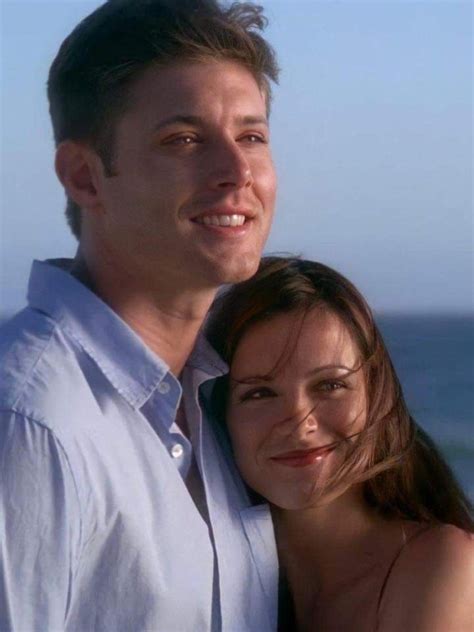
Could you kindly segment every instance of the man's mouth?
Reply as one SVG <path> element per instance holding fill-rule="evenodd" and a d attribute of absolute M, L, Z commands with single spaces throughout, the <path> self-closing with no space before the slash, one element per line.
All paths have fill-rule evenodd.
<path fill-rule="evenodd" d="M 256 217 L 256 212 L 244 206 L 226 205 L 213 206 L 206 209 L 192 217 L 191 221 L 204 227 L 223 233 L 227 231 L 238 234 L 246 232 L 247 224 Z"/>
<path fill-rule="evenodd" d="M 289 467 L 305 467 L 321 461 L 333 451 L 336 447 L 336 443 L 326 445 L 302 450 L 291 451 L 271 457 L 271 460 L 280 465 L 283 465 Z"/>
<path fill-rule="evenodd" d="M 194 219 L 195 222 L 201 224 L 208 226 L 237 227 L 243 225 L 247 219 L 245 215 L 241 214 L 208 214 L 199 216 Z"/>

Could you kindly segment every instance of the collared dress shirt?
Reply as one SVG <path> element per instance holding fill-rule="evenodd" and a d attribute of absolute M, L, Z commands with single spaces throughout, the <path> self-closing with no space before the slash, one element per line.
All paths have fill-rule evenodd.
<path fill-rule="evenodd" d="M 80 282 L 55 263 L 33 263 L 27 307 L 1 328 L 0 347 L 0 630 L 19 632 L 93 631 L 134 632 L 264 631 L 277 629 L 277 577 L 276 547 L 267 505 L 252 506 L 231 459 L 217 439 L 213 423 L 202 411 L 211 408 L 206 398 L 214 379 L 227 369 L 204 339 L 200 339 L 184 370 L 180 384 L 167 367 L 113 311 Z M 185 483 L 193 455 L 202 478 L 207 502 L 207 521 L 196 507 Z M 175 420 L 182 396 L 191 438 L 184 436 Z"/>

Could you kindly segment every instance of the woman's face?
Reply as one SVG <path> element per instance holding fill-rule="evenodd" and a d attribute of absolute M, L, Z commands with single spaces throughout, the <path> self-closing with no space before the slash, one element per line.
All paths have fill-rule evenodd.
<path fill-rule="evenodd" d="M 299 509 L 315 505 L 318 488 L 342 465 L 348 445 L 346 439 L 363 429 L 366 418 L 366 387 L 358 349 L 347 328 L 334 312 L 320 307 L 311 310 L 304 317 L 299 311 L 280 315 L 251 327 L 239 343 L 232 362 L 230 392 L 227 409 L 227 420 L 237 463 L 242 474 L 248 485 L 277 506 L 287 509 Z"/>

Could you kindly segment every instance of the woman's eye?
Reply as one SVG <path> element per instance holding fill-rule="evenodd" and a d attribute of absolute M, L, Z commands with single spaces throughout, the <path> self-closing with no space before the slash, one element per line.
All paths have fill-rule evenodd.
<path fill-rule="evenodd" d="M 240 401 L 252 401 L 260 400 L 268 398 L 275 396 L 275 393 L 271 389 L 267 388 L 255 388 L 250 390 L 243 393 L 240 397 Z"/>
<path fill-rule="evenodd" d="M 324 392 L 332 392 L 340 390 L 346 388 L 346 387 L 345 383 L 338 381 L 325 381 L 319 384 L 318 383 L 317 389 Z"/>

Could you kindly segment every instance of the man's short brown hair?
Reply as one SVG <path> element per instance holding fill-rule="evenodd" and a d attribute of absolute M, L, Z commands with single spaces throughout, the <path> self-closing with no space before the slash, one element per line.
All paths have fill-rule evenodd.
<path fill-rule="evenodd" d="M 93 147 L 102 159 L 106 173 L 113 175 L 114 133 L 117 120 L 127 107 L 129 91 L 133 82 L 151 65 L 168 65 L 177 61 L 197 61 L 209 59 L 237 61 L 249 69 L 266 95 L 268 108 L 271 97 L 270 80 L 277 82 L 278 70 L 273 50 L 260 34 L 267 24 L 262 8 L 250 3 L 235 3 L 227 7 L 221 6 L 217 0 L 109 0 L 80 23 L 64 41 L 51 67 L 48 82 L 48 96 L 56 145 L 65 140 L 85 141 Z M 66 213 L 72 232 L 79 239 L 81 225 L 80 208 L 69 198 Z"/>

